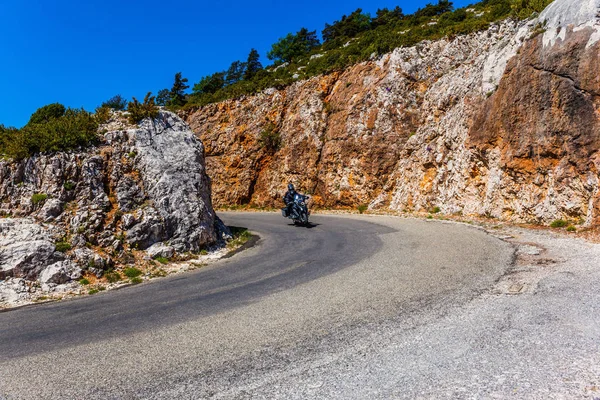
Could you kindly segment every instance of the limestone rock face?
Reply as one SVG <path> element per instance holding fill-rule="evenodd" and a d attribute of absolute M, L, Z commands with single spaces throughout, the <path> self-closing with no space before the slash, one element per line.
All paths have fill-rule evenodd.
<path fill-rule="evenodd" d="M 597 225 L 599 216 L 598 178 L 600 65 L 600 4 L 598 0 L 555 0 L 538 19 L 521 23 L 507 21 L 478 33 L 401 48 L 378 59 L 352 66 L 345 71 L 298 82 L 283 90 L 270 89 L 258 95 L 206 106 L 183 116 L 206 145 L 207 170 L 213 181 L 213 202 L 218 206 L 249 204 L 260 206 L 280 206 L 286 183 L 294 182 L 301 190 L 312 194 L 317 206 L 351 208 L 365 204 L 371 209 L 421 211 L 440 206 L 442 212 L 491 216 L 517 222 L 547 223 L 560 218 Z M 279 139 L 279 146 L 269 146 L 268 137 Z M 539 26 L 546 26 L 546 32 L 539 33 Z"/>
<path fill-rule="evenodd" d="M 136 160 L 147 196 L 151 199 L 160 221 L 161 233 L 157 233 L 157 238 L 169 239 L 171 247 L 178 251 L 198 251 L 206 244 L 216 242 L 215 223 L 215 215 L 212 209 L 209 180 L 204 168 L 204 149 L 202 144 L 194 135 L 189 126 L 174 114 L 165 112 L 156 120 L 144 120 L 138 129 L 128 132 L 138 153 Z"/>
<path fill-rule="evenodd" d="M 494 216 L 509 217 L 516 212 L 522 219 L 547 221 L 560 217 L 573 220 L 583 218 L 590 224 L 598 225 L 600 215 L 600 198 L 598 194 L 598 181 L 600 166 L 600 46 L 597 35 L 600 27 L 600 1 L 583 1 L 579 2 L 557 1 L 541 14 L 540 21 L 546 21 L 547 31 L 525 43 L 517 56 L 510 61 L 496 93 L 488 99 L 480 112 L 476 114 L 469 133 L 469 147 L 482 166 L 479 170 L 487 178 L 485 206 Z"/>
<path fill-rule="evenodd" d="M 74 277 L 80 276 L 81 269 L 71 262 L 61 253 L 57 251 L 49 231 L 31 219 L 19 219 L 7 218 L 0 220 L 0 280 L 12 277 L 19 277 L 34 280 L 40 277 L 42 282 L 64 283 Z"/>
<path fill-rule="evenodd" d="M 0 215 L 8 218 L 0 218 L 0 279 L 15 279 L 2 287 L 21 288 L 20 279 L 45 285 L 60 285 L 79 278 L 82 270 L 100 276 L 109 268 L 132 263 L 147 256 L 140 251 L 167 241 L 172 252 L 198 251 L 223 239 L 223 228 L 212 208 L 209 180 L 205 171 L 203 145 L 185 123 L 173 113 L 161 111 L 157 120 L 143 120 L 138 126 L 130 126 L 123 115 L 114 114 L 112 121 L 100 128 L 103 133 L 99 146 L 80 152 L 40 155 L 17 162 L 0 161 Z M 60 241 L 63 253 L 55 250 Z"/>

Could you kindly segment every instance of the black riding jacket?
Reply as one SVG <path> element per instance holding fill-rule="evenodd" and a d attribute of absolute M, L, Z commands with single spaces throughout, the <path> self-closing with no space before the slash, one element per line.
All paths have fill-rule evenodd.
<path fill-rule="evenodd" d="M 292 190 L 293 191 L 288 190 L 285 195 L 283 199 L 284 203 L 287 205 L 293 202 L 294 201 L 294 197 L 296 193 L 296 191 Z"/>

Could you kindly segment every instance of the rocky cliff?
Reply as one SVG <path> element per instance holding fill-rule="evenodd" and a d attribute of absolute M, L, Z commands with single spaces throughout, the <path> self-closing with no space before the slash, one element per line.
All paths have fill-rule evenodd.
<path fill-rule="evenodd" d="M 123 115 L 114 114 L 108 124 L 102 126 L 101 145 L 84 151 L 35 156 L 19 162 L 0 161 L 0 213 L 5 217 L 0 220 L 0 301 L 40 288 L 46 291 L 70 289 L 71 282 L 86 273 L 100 277 L 108 269 L 147 262 L 150 257 L 159 255 L 170 257 L 175 253 L 195 252 L 217 243 L 224 229 L 213 211 L 210 195 L 210 183 L 205 171 L 203 146 L 186 124 L 173 113 L 161 111 L 157 120 L 146 119 L 137 126 L 130 126 Z"/>
<path fill-rule="evenodd" d="M 301 190 L 311 193 L 318 207 L 353 208 L 363 204 L 372 209 L 420 211 L 438 207 L 444 212 L 492 216 L 510 221 L 543 223 L 562 218 L 595 225 L 598 219 L 598 136 L 600 79 L 598 64 L 599 4 L 597 0 L 557 0 L 538 19 L 522 23 L 507 21 L 482 32 L 399 49 L 376 60 L 356 65 L 344 71 L 299 82 L 283 90 L 269 90 L 257 95 L 210 105 L 186 114 L 185 118 L 206 146 L 207 170 L 213 181 L 213 202 L 218 206 L 249 204 L 259 206 L 278 206 L 287 181 L 295 182 Z"/>

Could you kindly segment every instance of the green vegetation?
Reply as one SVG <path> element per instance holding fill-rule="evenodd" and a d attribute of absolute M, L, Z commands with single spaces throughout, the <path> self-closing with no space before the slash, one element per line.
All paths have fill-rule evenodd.
<path fill-rule="evenodd" d="M 74 189 L 76 185 L 75 184 L 74 182 L 70 181 L 66 181 L 63 186 L 65 190 L 67 190 L 69 191 Z"/>
<path fill-rule="evenodd" d="M 289 63 L 300 57 L 305 56 L 315 49 L 320 46 L 320 42 L 315 31 L 309 31 L 305 28 L 301 28 L 296 34 L 289 33 L 288 35 L 278 40 L 272 47 L 267 56 L 270 60 L 274 60 L 276 64 Z"/>
<path fill-rule="evenodd" d="M 233 249 L 243 245 L 252 237 L 251 233 L 245 228 L 233 227 L 229 227 L 232 234 L 233 238 L 227 245 L 228 248 Z"/>
<path fill-rule="evenodd" d="M 161 256 L 157 256 L 159 257 L 155 257 L 154 260 L 162 264 L 167 264 L 169 263 L 169 259 L 165 257 Z"/>
<path fill-rule="evenodd" d="M 520 19 L 525 19 L 531 17 L 534 13 L 539 13 L 545 9 L 553 0 L 511 0 L 511 7 L 513 16 Z"/>
<path fill-rule="evenodd" d="M 136 284 L 142 283 L 143 281 L 142 279 L 138 277 L 135 277 L 130 279 L 130 283 L 135 285 Z"/>
<path fill-rule="evenodd" d="M 89 285 L 90 283 L 89 279 L 83 278 L 79 280 L 79 283 L 82 285 Z"/>
<path fill-rule="evenodd" d="M 130 278 L 134 278 L 139 277 L 142 273 L 142 271 L 134 267 L 127 267 L 129 268 L 125 268 L 123 272 L 126 277 Z"/>
<path fill-rule="evenodd" d="M 101 107 L 96 108 L 94 117 L 95 117 L 96 122 L 100 125 L 107 123 L 110 120 L 111 116 L 111 110 L 110 108 L 105 106 L 101 106 Z"/>
<path fill-rule="evenodd" d="M 569 232 L 576 232 L 577 230 L 577 228 L 573 225 L 569 225 L 571 226 L 568 226 L 566 230 Z"/>
<path fill-rule="evenodd" d="M 549 225 L 553 228 L 563 228 L 568 226 L 570 224 L 566 221 L 561 219 L 558 219 L 554 221 Z"/>
<path fill-rule="evenodd" d="M 88 292 L 89 295 L 97 294 L 99 291 L 99 289 L 97 289 L 93 288 L 95 289 L 90 289 Z"/>
<path fill-rule="evenodd" d="M 189 88 L 189 85 L 187 85 L 188 79 L 182 77 L 182 72 L 176 72 L 173 85 L 171 89 L 163 89 L 159 91 L 156 100 L 156 104 L 162 106 L 166 106 L 174 108 L 178 108 L 183 106 L 187 103 L 185 92 L 185 90 Z"/>
<path fill-rule="evenodd" d="M 101 108 L 113 109 L 114 110 L 118 111 L 122 111 L 126 109 L 127 105 L 127 99 L 123 98 L 119 93 L 101 104 Z"/>
<path fill-rule="evenodd" d="M 441 211 L 440 207 L 436 206 L 432 208 L 429 212 L 432 214 L 437 214 L 441 212 Z"/>
<path fill-rule="evenodd" d="M 280 147 L 281 143 L 281 139 L 280 134 L 276 126 L 272 123 L 268 123 L 265 128 L 261 131 L 259 141 L 260 145 L 268 151 L 272 152 L 277 151 Z"/>
<path fill-rule="evenodd" d="M 56 250 L 56 251 L 64 253 L 69 250 L 70 250 L 72 246 L 71 245 L 69 242 L 62 240 L 64 241 L 60 241 L 55 244 Z"/>
<path fill-rule="evenodd" d="M 48 195 L 44 193 L 34 193 L 31 198 L 31 203 L 34 205 L 32 206 L 36 206 L 45 202 L 48 197 Z"/>
<path fill-rule="evenodd" d="M 155 98 L 149 91 L 145 97 L 143 103 L 141 103 L 134 97 L 128 106 L 129 118 L 130 123 L 137 124 L 143 120 L 147 118 L 156 118 L 159 112 L 158 108 L 155 103 Z"/>
<path fill-rule="evenodd" d="M 363 214 L 366 210 L 367 212 L 368 206 L 364 204 L 363 204 L 362 204 L 358 206 L 357 209 L 360 214 Z"/>
<path fill-rule="evenodd" d="M 98 124 L 93 115 L 82 109 L 81 110 L 66 108 L 62 104 L 55 103 L 40 108 L 32 115 L 28 123 L 22 129 L 7 128 L 0 124 L 0 156 L 15 159 L 22 159 L 41 152 L 49 152 L 62 151 L 89 146 L 97 141 L 97 130 Z"/>
<path fill-rule="evenodd" d="M 118 271 L 109 271 L 104 274 L 104 276 L 108 283 L 115 283 L 121 281 L 122 278 Z"/>
<path fill-rule="evenodd" d="M 273 44 L 267 56 L 275 63 L 264 70 L 261 65 L 251 64 L 251 59 L 258 61 L 258 52 L 253 49 L 246 63 L 234 61 L 227 71 L 216 72 L 203 78 L 193 88 L 193 93 L 187 97 L 187 107 L 202 106 L 208 104 L 259 92 L 269 87 L 282 88 L 297 80 L 341 70 L 349 66 L 389 52 L 398 47 L 415 45 L 424 40 L 432 40 L 466 34 L 487 29 L 490 24 L 510 17 L 524 19 L 541 10 L 552 0 L 484 0 L 469 7 L 454 9 L 452 1 L 440 0 L 435 4 L 429 4 L 410 15 L 405 15 L 400 7 L 379 9 L 374 17 L 359 9 L 330 24 L 326 24 L 322 31 L 323 43 L 319 41 L 316 32 L 303 28 L 295 33 L 290 33 Z"/>

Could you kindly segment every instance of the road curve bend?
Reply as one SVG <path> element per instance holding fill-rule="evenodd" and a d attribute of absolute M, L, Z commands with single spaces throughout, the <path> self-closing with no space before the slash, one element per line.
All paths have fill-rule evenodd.
<path fill-rule="evenodd" d="M 463 225 L 379 216 L 313 216 L 311 229 L 290 225 L 277 213 L 224 213 L 220 216 L 228 225 L 248 228 L 260 238 L 256 246 L 207 268 L 124 289 L 75 300 L 29 307 L 0 314 L 0 399 L 124 398 L 243 398 L 242 382 L 251 374 L 268 375 L 272 368 L 318 350 L 323 341 L 338 337 L 339 352 L 349 351 L 342 341 L 347 332 L 392 319 L 410 319 L 417 314 L 434 316 L 461 305 L 492 286 L 511 264 L 514 252 L 511 246 L 479 230 Z M 240 383 L 238 390 L 232 382 Z"/>

